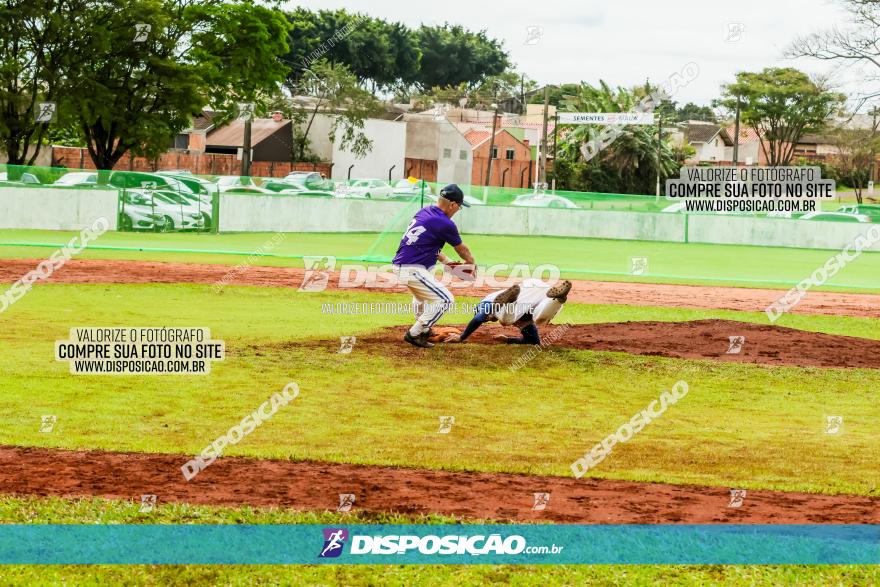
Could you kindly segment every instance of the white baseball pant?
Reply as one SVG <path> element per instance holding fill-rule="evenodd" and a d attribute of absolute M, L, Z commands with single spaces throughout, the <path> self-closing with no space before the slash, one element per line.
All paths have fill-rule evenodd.
<path fill-rule="evenodd" d="M 546 296 L 550 288 L 545 283 L 535 279 L 526 279 L 521 285 L 520 294 L 514 303 L 505 305 L 497 315 L 500 325 L 512 325 L 521 319 L 525 314 L 530 313 L 536 325 L 544 325 L 548 323 L 561 311 L 563 304 L 557 300 Z M 486 297 L 493 299 L 501 292 Z"/>
<path fill-rule="evenodd" d="M 406 286 L 412 294 L 416 317 L 416 321 L 409 331 L 413 337 L 429 330 L 446 312 L 453 305 L 454 297 L 445 286 L 436 280 L 431 273 L 421 267 L 397 266 L 396 271 L 400 280 L 399 283 Z"/>
<path fill-rule="evenodd" d="M 545 297 L 542 301 L 537 304 L 531 312 L 533 320 L 537 326 L 548 324 L 561 310 L 564 305 L 556 299 Z M 509 305 L 513 311 L 500 311 L 498 317 L 499 323 L 506 326 L 514 324 L 522 318 L 527 312 L 517 302 Z"/>

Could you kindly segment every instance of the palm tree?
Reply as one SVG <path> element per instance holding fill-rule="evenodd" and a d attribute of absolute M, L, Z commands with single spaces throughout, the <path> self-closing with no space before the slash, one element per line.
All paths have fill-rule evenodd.
<path fill-rule="evenodd" d="M 591 141 L 598 146 L 602 143 L 598 138 L 604 129 L 596 125 L 578 125 L 564 130 L 560 134 L 557 165 L 568 166 L 572 172 L 572 184 L 568 188 L 623 193 L 651 193 L 656 179 L 658 144 L 655 125 L 630 125 L 614 128 L 613 139 L 588 161 L 583 157 L 582 146 Z M 637 112 L 640 98 L 637 92 L 622 87 L 612 88 L 601 79 L 597 87 L 582 82 L 574 94 L 565 95 L 560 104 L 560 111 L 585 112 Z M 667 142 L 663 141 L 659 148 L 661 173 L 661 178 L 675 174 L 680 164 Z"/>

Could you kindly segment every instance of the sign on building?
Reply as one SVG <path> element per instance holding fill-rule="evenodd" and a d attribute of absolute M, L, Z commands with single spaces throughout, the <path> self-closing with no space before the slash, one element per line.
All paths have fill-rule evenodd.
<path fill-rule="evenodd" d="M 559 124 L 586 124 L 609 125 L 650 125 L 654 124 L 654 114 L 650 112 L 643 113 L 639 112 L 615 113 L 597 113 L 575 112 L 559 112 L 557 115 Z"/>

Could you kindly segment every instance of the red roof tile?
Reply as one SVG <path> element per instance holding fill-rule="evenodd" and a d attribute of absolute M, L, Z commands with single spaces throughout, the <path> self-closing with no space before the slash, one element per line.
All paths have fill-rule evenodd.
<path fill-rule="evenodd" d="M 478 145 L 483 142 L 490 137 L 491 132 L 471 129 L 464 134 L 465 139 L 473 146 Z"/>
<path fill-rule="evenodd" d="M 753 142 L 758 142 L 759 138 L 756 132 L 750 127 L 740 124 L 740 132 L 739 143 L 741 144 Z M 735 135 L 734 130 L 734 125 L 732 125 L 727 128 L 728 135 L 733 139 Z"/>

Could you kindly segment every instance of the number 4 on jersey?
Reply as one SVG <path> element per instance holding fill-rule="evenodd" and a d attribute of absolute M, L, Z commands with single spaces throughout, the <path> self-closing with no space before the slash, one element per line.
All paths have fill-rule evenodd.
<path fill-rule="evenodd" d="M 406 245 L 411 245 L 417 242 L 421 234 L 425 232 L 426 228 L 422 226 L 413 226 L 417 220 L 413 220 L 410 224 L 407 230 L 404 235 L 406 239 Z"/>

